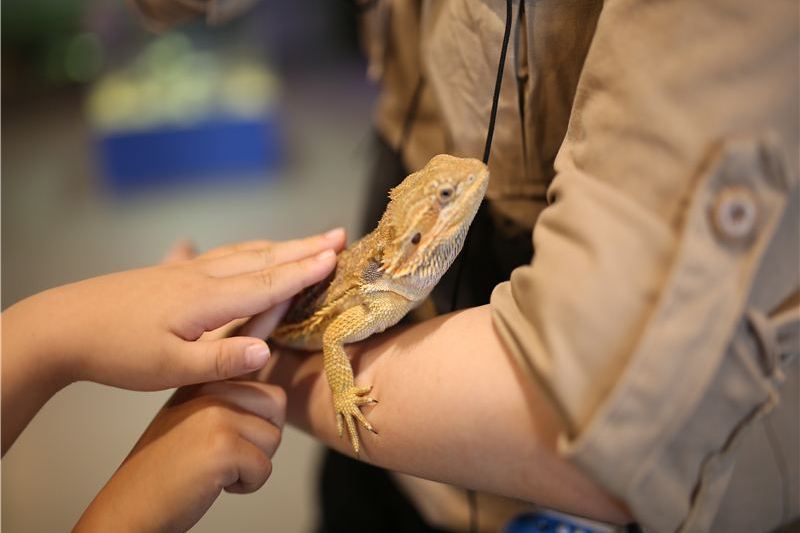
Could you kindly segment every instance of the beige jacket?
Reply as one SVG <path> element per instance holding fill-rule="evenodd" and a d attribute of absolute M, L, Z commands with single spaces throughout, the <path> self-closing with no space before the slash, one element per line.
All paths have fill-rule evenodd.
<path fill-rule="evenodd" d="M 559 443 L 563 454 L 630 506 L 637 519 L 650 531 L 766 531 L 800 515 L 800 255 L 799 136 L 798 7 L 797 0 L 670 0 L 523 0 L 524 12 L 519 16 L 520 0 L 514 0 L 514 30 L 507 62 L 490 165 L 492 176 L 487 196 L 493 211 L 532 231 L 537 257 L 495 289 L 491 304 L 497 329 L 522 368 L 550 394 L 568 429 Z M 399 145 L 419 80 L 423 80 L 408 139 L 399 147 L 410 170 L 422 166 L 432 155 L 442 152 L 481 157 L 505 19 L 503 0 L 376 1 L 363 17 L 371 74 L 383 83 L 375 122 L 388 141 Z M 136 0 L 156 5 L 170 0 Z"/>
<path fill-rule="evenodd" d="M 798 164 L 798 2 L 781 0 L 628 1 L 527 1 L 507 65 L 491 162 L 492 180 L 487 194 L 493 206 L 521 224 L 534 224 L 538 192 L 547 187 L 548 204 L 532 232 L 537 257 L 494 290 L 492 315 L 505 343 L 531 377 L 550 393 L 568 428 L 560 442 L 562 453 L 628 504 L 639 521 L 651 531 L 765 531 L 798 516 L 800 509 L 800 411 L 799 383 Z M 425 3 L 415 12 L 408 2 L 393 2 L 395 62 L 375 56 L 388 83 L 377 121 L 389 139 L 398 139 L 397 102 L 409 102 L 409 84 L 394 83 L 393 71 L 415 72 L 400 50 L 414 57 L 432 92 L 424 117 L 437 116 L 443 144 L 426 151 L 422 132 L 402 149 L 411 169 L 447 145 L 454 154 L 481 156 L 504 23 L 504 1 L 452 0 Z M 420 45 L 404 40 L 403 24 L 417 24 Z"/>

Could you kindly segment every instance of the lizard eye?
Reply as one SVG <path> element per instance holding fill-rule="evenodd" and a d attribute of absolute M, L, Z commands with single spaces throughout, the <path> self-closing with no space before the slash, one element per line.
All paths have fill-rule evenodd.
<path fill-rule="evenodd" d="M 421 234 L 419 231 L 412 236 L 411 243 L 415 245 L 419 243 L 421 239 Z"/>
<path fill-rule="evenodd" d="M 453 191 L 452 187 L 447 186 L 449 187 L 444 187 L 439 190 L 439 197 L 442 202 L 446 202 L 450 200 L 451 199 L 453 195 Z"/>

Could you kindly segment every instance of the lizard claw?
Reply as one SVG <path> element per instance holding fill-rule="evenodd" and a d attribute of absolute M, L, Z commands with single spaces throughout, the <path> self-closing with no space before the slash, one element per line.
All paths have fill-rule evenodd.
<path fill-rule="evenodd" d="M 339 438 L 341 438 L 343 434 L 343 417 L 341 413 L 337 413 L 336 415 L 337 425 L 337 429 Z"/>
<path fill-rule="evenodd" d="M 371 386 L 368 387 L 352 387 L 334 394 L 334 403 L 337 419 L 337 427 L 340 438 L 343 433 L 344 426 L 346 426 L 354 450 L 357 456 L 360 449 L 360 443 L 357 431 L 357 426 L 356 421 L 373 434 L 377 434 L 377 432 L 360 410 L 360 406 L 370 404 L 377 403 L 376 399 L 368 395 L 372 388 Z"/>

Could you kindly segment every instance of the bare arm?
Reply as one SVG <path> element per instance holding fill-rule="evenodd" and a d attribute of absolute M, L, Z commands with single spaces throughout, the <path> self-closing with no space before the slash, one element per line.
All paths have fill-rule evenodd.
<path fill-rule="evenodd" d="M 282 303 L 303 288 L 325 277 L 335 265 L 335 253 L 344 243 L 344 231 L 337 229 L 324 235 L 284 242 L 255 241 L 219 248 L 195 259 L 108 275 L 50 289 L 17 303 L 2 313 L 2 452 L 3 456 L 38 410 L 60 389 L 75 381 L 86 380 L 133 390 L 157 390 L 237 376 L 261 368 L 270 354 L 263 340 L 245 337 L 201 338 L 202 334 L 236 319 L 257 315 L 262 327 L 271 328 L 286 307 Z"/>
<path fill-rule="evenodd" d="M 376 465 L 430 479 L 508 496 L 606 521 L 625 522 L 631 519 L 625 507 L 555 453 L 555 442 L 562 425 L 547 398 L 532 381 L 519 372 L 494 331 L 488 305 L 439 318 L 408 328 L 398 329 L 346 348 L 352 357 L 357 384 L 372 383 L 380 404 L 364 409 L 379 435 L 362 432 L 363 450 L 360 458 Z M 348 439 L 338 437 L 329 389 L 322 373 L 322 356 L 285 352 L 262 372 L 260 378 L 282 386 L 288 391 L 288 420 L 344 454 L 352 453 Z"/>

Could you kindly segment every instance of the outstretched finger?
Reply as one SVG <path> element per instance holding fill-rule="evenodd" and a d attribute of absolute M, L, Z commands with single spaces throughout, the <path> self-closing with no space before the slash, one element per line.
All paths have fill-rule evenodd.
<path fill-rule="evenodd" d="M 206 331 L 214 329 L 236 318 L 249 317 L 266 311 L 292 297 L 306 287 L 322 280 L 331 273 L 336 263 L 336 255 L 332 250 L 328 249 L 312 257 L 259 271 L 218 280 L 217 290 L 207 296 L 204 304 L 205 314 L 201 318 Z"/>
<path fill-rule="evenodd" d="M 345 232 L 341 227 L 323 234 L 301 239 L 273 243 L 263 247 L 255 247 L 230 254 L 217 257 L 207 261 L 203 269 L 210 275 L 216 277 L 227 277 L 256 271 L 288 263 L 312 256 L 328 249 L 338 251 L 343 247 L 345 239 Z"/>
<path fill-rule="evenodd" d="M 273 242 L 268 240 L 253 240 L 251 241 L 247 241 L 224 245 L 214 248 L 203 253 L 198 256 L 199 259 L 213 259 L 229 255 L 235 253 L 245 251 L 262 249 L 273 244 Z"/>

